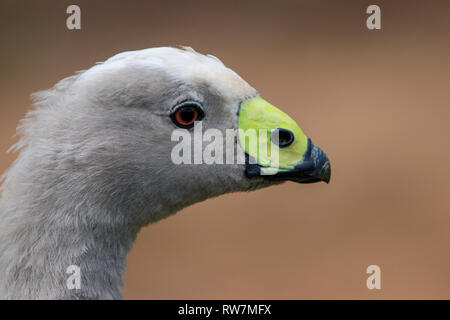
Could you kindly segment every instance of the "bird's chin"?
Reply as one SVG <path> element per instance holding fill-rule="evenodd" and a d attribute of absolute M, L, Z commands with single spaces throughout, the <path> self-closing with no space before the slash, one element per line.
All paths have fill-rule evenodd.
<path fill-rule="evenodd" d="M 249 158 L 247 155 L 247 159 L 245 172 L 247 177 L 251 179 L 257 177 L 262 177 L 266 180 L 277 181 L 291 181 L 304 184 L 308 183 L 323 182 L 329 183 L 331 175 L 331 168 L 329 160 L 326 154 L 318 147 L 313 144 L 309 138 L 308 141 L 308 146 L 302 161 L 297 164 L 291 169 L 285 170 L 276 168 L 264 167 L 258 164 L 253 164 L 249 163 Z"/>

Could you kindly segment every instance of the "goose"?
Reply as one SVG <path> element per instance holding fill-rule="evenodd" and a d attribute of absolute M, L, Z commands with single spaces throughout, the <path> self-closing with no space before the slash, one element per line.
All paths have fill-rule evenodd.
<path fill-rule="evenodd" d="M 19 154 L 2 179 L 0 206 L 0 299 L 121 299 L 122 277 L 126 264 L 126 257 L 141 228 L 175 213 L 185 207 L 209 198 L 232 192 L 256 190 L 290 180 L 299 183 L 330 182 L 330 163 L 325 153 L 307 137 L 293 119 L 262 98 L 256 90 L 214 56 L 201 54 L 188 47 L 158 47 L 119 53 L 103 62 L 60 81 L 52 88 L 32 95 L 34 106 L 20 122 L 17 129 L 20 139 L 12 148 Z M 175 163 L 172 158 L 174 148 L 181 142 L 171 138 L 176 129 L 191 135 L 200 122 L 204 130 L 211 129 L 224 133 L 228 130 L 238 130 L 225 146 L 224 153 L 233 150 L 244 157 L 244 161 L 227 163 Z M 245 144 L 244 129 L 268 129 L 256 137 L 257 147 L 274 146 L 279 156 L 259 156 L 260 151 Z M 72 289 L 67 285 L 69 265 L 79 268 L 80 286 Z"/>

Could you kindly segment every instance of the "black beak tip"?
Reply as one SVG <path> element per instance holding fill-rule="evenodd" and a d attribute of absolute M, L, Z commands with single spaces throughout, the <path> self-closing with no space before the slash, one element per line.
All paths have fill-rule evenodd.
<path fill-rule="evenodd" d="M 310 160 L 313 164 L 313 170 L 310 175 L 315 178 L 317 182 L 322 181 L 329 184 L 331 176 L 331 167 L 330 162 L 325 152 L 315 145 L 311 144 L 311 149 Z"/>
<path fill-rule="evenodd" d="M 321 180 L 328 184 L 330 183 L 331 175 L 331 169 L 330 162 L 328 161 L 326 161 L 322 167 L 321 170 Z"/>
<path fill-rule="evenodd" d="M 312 144 L 310 139 L 308 139 L 308 145 L 304 160 L 298 164 L 291 170 L 279 172 L 273 175 L 264 176 L 268 179 L 283 180 L 289 180 L 297 183 L 308 184 L 322 181 L 328 184 L 330 183 L 331 175 L 331 167 L 330 162 L 326 154 L 318 147 Z M 247 177 L 250 178 L 257 176 L 261 176 L 261 167 L 257 164 L 248 164 L 249 158 L 246 154 L 246 168 L 245 172 Z"/>

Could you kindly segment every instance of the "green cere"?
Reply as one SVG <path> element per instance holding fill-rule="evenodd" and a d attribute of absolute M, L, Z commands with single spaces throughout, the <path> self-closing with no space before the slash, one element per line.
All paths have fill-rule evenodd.
<path fill-rule="evenodd" d="M 292 118 L 260 97 L 255 97 L 244 101 L 241 104 L 238 119 L 240 145 L 247 154 L 257 161 L 255 162 L 264 168 L 267 173 L 274 173 L 291 169 L 302 160 L 307 148 L 307 138 L 301 129 Z M 271 141 L 271 135 L 273 131 L 280 128 L 290 130 L 295 136 L 294 140 L 290 145 L 281 148 L 276 144 Z"/>

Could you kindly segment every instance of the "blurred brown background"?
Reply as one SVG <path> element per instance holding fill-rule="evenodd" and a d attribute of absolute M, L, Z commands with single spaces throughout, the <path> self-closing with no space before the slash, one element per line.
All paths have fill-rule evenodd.
<path fill-rule="evenodd" d="M 16 139 L 11 139 L 18 121 L 30 107 L 29 93 L 50 87 L 59 80 L 121 51 L 164 45 L 189 45 L 201 52 L 214 54 L 256 88 L 263 97 L 290 114 L 310 137 L 328 153 L 332 164 L 332 184 L 301 185 L 290 183 L 256 192 L 227 195 L 195 205 L 143 230 L 129 256 L 125 279 L 124 297 L 133 299 L 242 298 L 269 299 L 352 298 L 371 299 L 388 298 L 450 298 L 450 89 L 450 1 L 424 1 L 199 1 L 10 1 L 0 0 L 0 89 L 2 101 L 0 108 L 0 172 L 8 167 L 17 155 L 4 153 Z M 77 3 L 82 10 L 82 31 L 68 31 L 65 24 L 67 5 Z M 377 3 L 381 8 L 382 30 L 369 31 L 366 27 L 366 7 Z M 382 272 L 382 290 L 366 289 L 366 267 L 372 264 L 380 265 Z"/>

